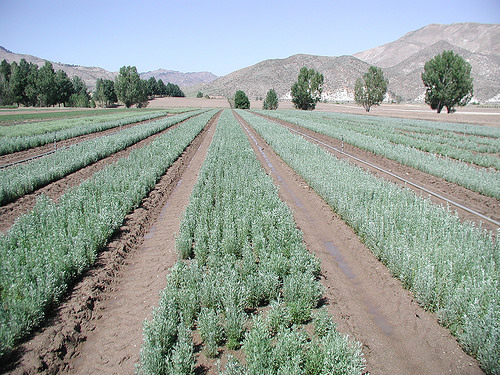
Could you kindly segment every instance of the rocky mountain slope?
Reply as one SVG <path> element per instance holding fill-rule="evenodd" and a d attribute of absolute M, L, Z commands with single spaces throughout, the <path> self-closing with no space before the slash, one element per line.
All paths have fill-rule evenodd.
<path fill-rule="evenodd" d="M 181 87 L 187 87 L 199 84 L 208 83 L 213 81 L 219 77 L 209 72 L 191 72 L 185 73 L 177 71 L 162 69 L 152 71 L 139 74 L 142 79 L 148 79 L 151 77 L 155 77 L 156 81 L 160 79 L 166 84 L 168 82 L 179 85 Z"/>
<path fill-rule="evenodd" d="M 290 88 L 296 80 L 301 66 L 306 66 L 316 69 L 325 76 L 324 91 L 324 99 L 335 101 L 353 100 L 354 82 L 372 65 L 382 67 L 386 76 L 389 80 L 388 94 L 389 100 L 423 101 L 425 89 L 420 78 L 425 62 L 445 50 L 452 50 L 464 57 L 472 66 L 472 75 L 474 79 L 474 100 L 484 102 L 492 100 L 500 101 L 500 25 L 493 25 L 469 23 L 447 25 L 431 25 L 410 33 L 391 43 L 349 56 L 333 57 L 306 55 L 295 55 L 288 58 L 267 60 L 224 76 L 209 84 L 202 85 L 198 90 L 211 95 L 232 96 L 238 90 L 244 90 L 250 98 L 265 97 L 267 90 L 274 87 L 279 97 L 285 99 L 290 97 Z"/>
<path fill-rule="evenodd" d="M 148 79 L 153 75 L 157 80 L 162 79 L 165 84 L 169 82 L 183 87 L 195 85 L 212 81 L 218 77 L 213 74 L 208 72 L 197 72 L 185 73 L 162 69 L 157 70 L 140 74 L 141 78 Z M 98 67 L 89 67 L 51 62 L 55 71 L 63 69 L 70 78 L 76 75 L 80 76 L 90 90 L 94 89 L 97 78 L 114 80 L 119 72 L 111 72 Z M 32 55 L 14 53 L 0 46 L 0 62 L 4 59 L 11 64 L 14 61 L 18 62 L 23 58 L 28 62 L 32 62 L 40 67 L 43 66 L 46 60 Z"/>

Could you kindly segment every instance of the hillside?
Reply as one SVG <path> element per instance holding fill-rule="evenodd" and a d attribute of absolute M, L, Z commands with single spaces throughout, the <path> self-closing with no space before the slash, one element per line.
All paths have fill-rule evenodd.
<path fill-rule="evenodd" d="M 140 74 L 141 78 L 147 79 L 153 76 L 157 79 L 162 79 L 165 84 L 169 82 L 184 87 L 212 81 L 218 77 L 213 74 L 208 72 L 197 72 L 185 73 L 163 69 L 159 69 L 154 71 Z M 55 71 L 63 69 L 70 78 L 76 75 L 80 76 L 91 91 L 95 88 L 96 81 L 100 78 L 114 80 L 119 72 L 111 72 L 99 67 L 89 67 L 51 62 Z M 36 64 L 40 67 L 43 66 L 46 60 L 32 55 L 14 53 L 0 46 L 0 62 L 4 59 L 11 64 L 14 61 L 18 62 L 23 58 L 28 62 Z"/>
<path fill-rule="evenodd" d="M 401 99 L 408 102 L 423 102 L 425 89 L 420 78 L 425 62 L 445 50 L 452 50 L 464 57 L 472 66 L 472 75 L 474 79 L 474 101 L 485 102 L 491 100 L 500 101 L 500 25 L 492 25 L 469 23 L 447 25 L 430 25 L 419 30 L 408 33 L 396 41 L 351 56 L 331 57 L 298 54 L 285 59 L 271 59 L 237 71 L 198 88 L 203 92 L 211 95 L 232 96 L 239 89 L 244 90 L 251 99 L 265 97 L 267 89 L 274 88 L 282 100 L 290 97 L 290 88 L 296 80 L 300 67 L 307 66 L 318 70 L 325 76 L 324 91 L 324 99 L 335 101 L 352 100 L 355 80 L 368 70 L 369 65 L 381 66 L 389 80 L 389 99 Z"/>
<path fill-rule="evenodd" d="M 451 45 L 468 51 L 475 54 L 490 55 L 500 56 L 500 25 L 496 24 L 458 23 L 449 25 L 432 24 L 415 31 L 410 32 L 393 42 L 354 54 L 354 56 L 364 61 L 382 68 L 387 68 L 392 67 L 402 62 L 422 50 L 444 40 Z"/>
<path fill-rule="evenodd" d="M 158 69 L 150 72 L 140 73 L 141 79 L 150 79 L 148 78 L 153 77 L 157 80 L 161 79 L 164 83 L 168 83 L 168 82 L 179 85 L 181 87 L 187 87 L 200 84 L 212 82 L 219 77 L 209 72 L 191 72 L 185 73 L 177 71 L 162 69 Z"/>

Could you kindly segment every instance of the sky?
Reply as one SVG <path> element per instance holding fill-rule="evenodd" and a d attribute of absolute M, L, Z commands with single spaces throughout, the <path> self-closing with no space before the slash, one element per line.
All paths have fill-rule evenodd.
<path fill-rule="evenodd" d="M 500 24 L 500 0 L 385 0 L 381 1 L 367 0 L 302 0 L 256 0 L 250 1 L 230 0 L 132 0 L 0 0 L 0 45 L 13 52 L 32 55 L 55 62 L 87 66 L 98 66 L 110 71 L 117 71 L 123 66 L 135 66 L 140 73 L 162 68 L 184 72 L 208 71 L 221 76 L 268 59 L 284 58 L 300 53 L 329 56 L 350 55 L 391 42 L 410 32 L 432 23 L 448 24 L 462 22 Z"/>

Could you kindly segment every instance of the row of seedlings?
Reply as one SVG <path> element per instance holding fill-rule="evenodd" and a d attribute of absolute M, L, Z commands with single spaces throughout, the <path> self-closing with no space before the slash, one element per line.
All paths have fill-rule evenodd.
<path fill-rule="evenodd" d="M 196 367 L 196 356 L 219 357 L 219 372 L 226 374 L 362 374 L 364 361 L 359 344 L 338 333 L 325 307 L 318 308 L 323 289 L 317 278 L 320 271 L 319 260 L 308 252 L 303 242 L 302 233 L 296 228 L 291 211 L 279 198 L 277 189 L 258 161 L 246 136 L 230 111 L 226 109 L 220 117 L 214 138 L 185 212 L 176 244 L 180 259 L 172 268 L 151 321 L 145 321 L 144 328 L 145 340 L 141 351 L 140 374 L 193 374 Z M 195 353 L 194 341 L 203 343 L 201 353 Z"/>
<path fill-rule="evenodd" d="M 95 261 L 97 254 L 106 244 L 113 233 L 123 222 L 125 215 L 138 206 L 168 168 L 202 130 L 216 111 L 212 110 L 191 119 L 157 138 L 151 143 L 130 153 L 128 157 L 122 158 L 98 172 L 93 177 L 70 189 L 55 202 L 42 195 L 32 211 L 20 217 L 6 234 L 0 234 L 0 359 L 13 350 L 17 341 L 40 323 L 48 309 L 55 304 L 75 279 Z"/>
<path fill-rule="evenodd" d="M 120 131 L 114 134 L 97 138 L 77 144 L 69 148 L 60 150 L 52 154 L 25 164 L 16 165 L 0 171 L 0 206 L 11 202 L 20 197 L 46 185 L 99 160 L 105 158 L 165 129 L 202 112 L 198 111 L 152 121 Z"/>
<path fill-rule="evenodd" d="M 18 125 L 5 126 L 0 129 L 0 155 L 3 155 L 28 149 L 84 135 L 138 122 L 149 120 L 167 115 L 167 111 L 155 111 L 140 114 L 127 112 L 109 115 L 91 116 L 67 119 L 63 119 Z"/>
<path fill-rule="evenodd" d="M 281 111 L 270 113 L 265 113 L 300 126 L 344 141 L 349 144 L 374 153 L 422 171 L 490 197 L 500 199 L 500 172 L 495 169 L 480 168 L 462 161 L 455 160 L 437 153 L 429 153 L 408 145 L 394 142 L 383 135 L 378 137 L 370 133 L 377 131 L 375 124 L 366 125 L 366 130 L 360 131 L 359 126 L 354 126 L 352 121 L 347 121 L 328 114 L 317 114 Z M 498 156 L 490 156 L 489 160 L 495 160 L 493 166 L 498 164 Z M 498 135 L 494 134 L 490 136 L 498 142 Z M 457 131 L 464 125 L 456 125 Z"/>
<path fill-rule="evenodd" d="M 276 124 L 261 117 L 242 111 L 241 116 L 252 125 L 285 162 L 304 178 L 307 182 L 358 234 L 379 260 L 386 264 L 393 275 L 401 280 L 406 288 L 410 289 L 423 307 L 437 313 L 438 320 L 456 335 L 464 349 L 479 360 L 484 370 L 492 374 L 500 371 L 498 351 L 500 344 L 500 241 L 495 241 L 494 235 L 469 222 L 463 222 L 447 208 L 433 204 L 428 198 L 421 197 L 408 188 L 403 188 L 379 178 L 360 168 L 338 159 L 314 144 Z"/>

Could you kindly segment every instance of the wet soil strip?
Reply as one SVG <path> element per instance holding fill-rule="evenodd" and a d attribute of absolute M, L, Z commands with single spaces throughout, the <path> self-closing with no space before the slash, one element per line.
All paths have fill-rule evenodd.
<path fill-rule="evenodd" d="M 482 374 L 475 360 L 464 353 L 450 333 L 438 324 L 436 316 L 423 310 L 413 299 L 411 294 L 403 288 L 400 282 L 392 277 L 386 267 L 376 259 L 355 234 L 307 184 L 303 179 L 287 166 L 257 134 L 251 127 L 249 131 L 258 143 L 251 141 L 253 147 L 264 168 L 272 177 L 279 188 L 280 196 L 292 209 L 298 227 L 302 230 L 307 247 L 320 258 L 322 266 L 322 283 L 325 288 L 328 309 L 336 321 L 338 330 L 353 337 L 362 343 L 369 374 L 436 374 L 440 373 L 469 374 Z"/>
<path fill-rule="evenodd" d="M 6 370 L 14 374 L 21 374 L 38 372 L 51 373 L 110 374 L 133 374 L 138 361 L 142 339 L 142 322 L 151 315 L 152 307 L 158 303 L 159 292 L 165 288 L 167 270 L 174 264 L 177 258 L 175 251 L 175 235 L 179 228 L 181 217 L 190 195 L 213 135 L 218 116 L 214 116 L 205 128 L 166 173 L 141 205 L 125 218 L 124 223 L 98 257 L 95 266 L 84 275 L 45 326 L 20 348 L 17 354 L 18 358 Z"/>
<path fill-rule="evenodd" d="M 499 223 L 500 220 L 500 201 L 494 198 L 485 196 L 444 180 L 415 169 L 358 148 L 349 144 L 344 143 L 344 151 L 348 154 L 354 156 L 360 159 L 365 160 L 379 168 L 386 170 L 398 176 L 402 176 L 406 179 L 440 195 L 444 197 L 467 207 Z M 252 112 L 278 124 L 283 125 L 293 131 L 298 131 L 305 134 L 308 137 L 312 137 L 327 145 L 317 144 L 321 147 L 339 158 L 344 159 L 363 168 L 380 177 L 406 187 L 411 188 L 424 196 L 428 196 L 433 202 L 442 205 L 447 205 L 444 201 L 434 196 L 424 194 L 421 190 L 404 183 L 398 178 L 392 177 L 360 162 L 357 162 L 331 149 L 330 146 L 338 149 L 342 148 L 341 141 L 334 139 L 330 137 L 276 118 Z M 482 226 L 484 228 L 495 233 L 499 225 L 478 218 L 476 215 L 456 207 L 456 211 L 462 220 L 468 220 Z"/>
<path fill-rule="evenodd" d="M 188 119 L 171 126 L 166 129 L 140 141 L 126 148 L 85 167 L 80 169 L 33 192 L 25 195 L 12 202 L 0 207 L 0 232 L 5 233 L 19 216 L 31 210 L 35 206 L 37 197 L 41 194 L 44 194 L 56 201 L 67 189 L 78 185 L 84 180 L 89 178 L 109 164 L 115 162 L 122 157 L 126 157 L 134 150 L 142 147 L 152 142 L 157 137 L 177 127 Z"/>

